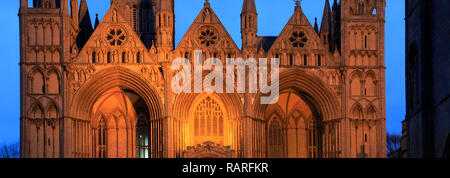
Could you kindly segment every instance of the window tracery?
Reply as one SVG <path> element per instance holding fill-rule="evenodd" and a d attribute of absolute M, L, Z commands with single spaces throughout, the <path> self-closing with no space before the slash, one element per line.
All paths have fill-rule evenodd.
<path fill-rule="evenodd" d="M 201 141 L 215 141 L 216 143 L 220 143 L 220 139 L 224 136 L 224 117 L 223 112 L 220 106 L 216 101 L 209 97 L 203 99 L 197 107 L 194 114 L 194 139 Z"/>
<path fill-rule="evenodd" d="M 300 31 L 294 31 L 289 39 L 289 41 L 293 44 L 291 45 L 295 48 L 303 48 L 308 40 L 308 39 L 305 34 L 304 32 Z"/>
<path fill-rule="evenodd" d="M 119 27 L 115 27 L 108 30 L 106 37 L 107 43 L 112 46 L 121 46 L 125 43 L 126 35 L 123 29 Z"/>
<path fill-rule="evenodd" d="M 202 30 L 201 29 L 199 39 L 201 44 L 207 47 L 209 47 L 217 43 L 217 39 L 218 39 L 216 32 L 212 29 L 210 28 L 206 28 Z"/>

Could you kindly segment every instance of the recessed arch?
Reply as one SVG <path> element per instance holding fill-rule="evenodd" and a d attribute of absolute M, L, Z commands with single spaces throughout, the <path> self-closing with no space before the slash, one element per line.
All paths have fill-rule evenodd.
<path fill-rule="evenodd" d="M 92 108 L 95 102 L 104 93 L 110 89 L 117 87 L 131 90 L 135 92 L 144 100 L 147 106 L 151 106 L 149 112 L 152 118 L 159 118 L 163 117 L 163 107 L 160 96 L 158 94 L 157 90 L 152 86 L 148 84 L 149 82 L 144 79 L 139 75 L 127 69 L 120 67 L 113 67 L 103 70 L 96 74 L 79 89 L 75 94 L 73 99 L 71 103 L 71 113 L 72 117 L 85 119 L 89 117 L 92 113 L 90 108 Z M 89 111 L 91 112 L 84 112 Z"/>
<path fill-rule="evenodd" d="M 339 111 L 339 104 L 332 91 L 319 78 L 315 77 L 307 72 L 293 69 L 289 69 L 284 71 L 280 73 L 279 82 L 279 86 L 280 94 L 288 92 L 296 93 L 298 95 L 309 105 L 315 107 L 315 113 L 322 120 L 331 120 L 338 117 Z M 268 106 L 262 104 L 260 99 L 263 95 L 259 92 L 255 97 L 253 105 L 252 112 L 256 118 L 265 118 L 264 114 Z"/>

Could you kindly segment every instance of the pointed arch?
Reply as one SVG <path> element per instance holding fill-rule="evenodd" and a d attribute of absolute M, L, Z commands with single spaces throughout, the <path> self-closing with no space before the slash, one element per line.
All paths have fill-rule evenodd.
<path fill-rule="evenodd" d="M 357 103 L 353 105 L 351 111 L 351 116 L 355 119 L 362 119 L 363 117 L 363 111 L 362 106 L 358 103 Z"/>
<path fill-rule="evenodd" d="M 44 118 L 44 110 L 42 104 L 38 102 L 35 102 L 35 103 L 31 105 L 30 110 L 28 117 L 31 119 L 40 119 Z"/>
<path fill-rule="evenodd" d="M 357 70 L 359 71 L 354 71 L 350 76 L 350 92 L 351 96 L 361 96 L 362 85 L 361 83 L 362 75 L 361 71 Z"/>
<path fill-rule="evenodd" d="M 59 94 L 60 92 L 60 77 L 59 72 L 56 68 L 52 68 L 48 70 L 47 69 L 46 76 L 47 80 L 46 81 L 46 87 L 47 91 L 45 91 L 49 94 Z"/>
<path fill-rule="evenodd" d="M 45 117 L 48 119 L 58 119 L 60 115 L 60 113 L 58 107 L 55 103 L 51 102 L 50 102 L 46 108 L 45 113 Z"/>
<path fill-rule="evenodd" d="M 373 105 L 369 105 L 371 106 L 367 107 L 365 114 L 366 119 L 373 120 L 377 119 L 377 111 Z"/>
<path fill-rule="evenodd" d="M 271 158 L 283 158 L 284 156 L 284 142 L 283 125 L 281 120 L 276 114 L 271 117 L 269 122 L 268 125 L 268 157 Z"/>
<path fill-rule="evenodd" d="M 368 71 L 365 76 L 364 93 L 365 96 L 375 96 L 378 94 L 376 94 L 377 92 L 376 77 L 373 71 Z"/>
<path fill-rule="evenodd" d="M 30 89 L 30 93 L 33 94 L 44 94 L 45 88 L 44 84 L 45 80 L 44 78 L 44 74 L 41 68 L 37 67 L 33 69 L 32 69 L 30 73 L 29 72 Z"/>

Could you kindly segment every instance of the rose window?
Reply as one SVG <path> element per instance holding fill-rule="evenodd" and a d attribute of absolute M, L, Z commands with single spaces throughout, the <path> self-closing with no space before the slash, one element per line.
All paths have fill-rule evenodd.
<path fill-rule="evenodd" d="M 123 30 L 121 29 L 110 29 L 107 34 L 106 38 L 108 43 L 112 46 L 121 46 L 124 42 L 126 38 L 126 36 Z"/>
<path fill-rule="evenodd" d="M 201 34 L 199 38 L 201 44 L 206 46 L 209 47 L 212 45 L 216 44 L 217 37 L 215 32 L 214 31 L 210 29 L 205 29 L 207 30 L 203 30 L 202 29 Z"/>
<path fill-rule="evenodd" d="M 308 40 L 304 32 L 293 32 L 291 38 L 288 40 L 292 43 L 293 47 L 299 48 L 303 48 Z"/>

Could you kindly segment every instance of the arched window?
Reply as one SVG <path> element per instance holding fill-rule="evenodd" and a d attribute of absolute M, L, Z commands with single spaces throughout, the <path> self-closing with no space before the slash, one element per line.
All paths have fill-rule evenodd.
<path fill-rule="evenodd" d="M 350 84 L 351 88 L 350 87 L 351 92 L 351 96 L 361 96 L 361 78 L 359 74 L 355 73 L 351 78 Z"/>
<path fill-rule="evenodd" d="M 307 66 L 308 64 L 307 57 L 306 53 L 303 57 L 304 59 L 304 65 Z"/>
<path fill-rule="evenodd" d="M 96 52 L 93 52 L 92 55 L 91 62 L 95 64 L 96 62 L 96 55 L 97 57 Z"/>
<path fill-rule="evenodd" d="M 140 52 L 138 52 L 136 58 L 136 63 L 141 63 L 141 56 Z"/>
<path fill-rule="evenodd" d="M 289 60 L 289 65 L 293 65 L 294 63 L 294 59 L 292 58 L 294 58 L 292 53 L 291 55 L 290 53 Z"/>
<path fill-rule="evenodd" d="M 111 63 L 111 52 L 108 52 L 107 55 L 107 62 L 108 64 Z"/>
<path fill-rule="evenodd" d="M 284 156 L 283 131 L 281 122 L 279 118 L 275 116 L 270 122 L 269 126 L 268 143 L 269 141 L 268 148 L 268 157 L 271 158 L 283 158 Z"/>
<path fill-rule="evenodd" d="M 47 88 L 47 93 L 52 94 L 59 94 L 59 88 L 60 84 L 58 74 L 57 72 L 52 70 L 48 74 L 47 72 L 47 77 L 48 77 L 46 82 Z"/>
<path fill-rule="evenodd" d="M 364 39 L 364 48 L 367 49 L 367 36 L 365 36 Z"/>
<path fill-rule="evenodd" d="M 44 77 L 40 71 L 35 71 L 31 76 L 31 93 L 34 94 L 44 94 L 45 89 L 44 84 Z"/>
<path fill-rule="evenodd" d="M 366 75 L 365 81 L 365 85 L 364 94 L 366 96 L 376 96 L 376 83 L 374 75 L 372 73 L 368 73 L 370 74 Z"/>
<path fill-rule="evenodd" d="M 224 128 L 224 117 L 223 112 L 219 104 L 214 100 L 210 97 L 203 99 L 197 107 L 194 113 L 194 140 L 196 140 L 197 144 L 206 141 L 210 141 L 214 142 L 218 144 L 223 144 Z"/>
<path fill-rule="evenodd" d="M 126 63 L 127 59 L 126 57 L 126 53 L 124 51 L 122 54 L 122 63 Z"/>
<path fill-rule="evenodd" d="M 136 157 L 139 158 L 149 158 L 149 125 L 147 120 L 144 115 L 140 115 L 138 118 L 138 121 L 136 131 Z"/>
<path fill-rule="evenodd" d="M 106 121 L 104 117 L 101 117 L 101 118 L 98 124 L 97 131 L 97 157 L 100 158 L 106 158 L 106 142 L 107 138 L 106 127 Z"/>
<path fill-rule="evenodd" d="M 309 134 L 309 147 L 308 145 L 309 158 L 316 158 L 320 157 L 319 151 L 319 144 L 320 140 L 318 128 L 317 123 L 315 119 L 311 119 L 309 123 L 308 136 Z"/>
<path fill-rule="evenodd" d="M 322 63 L 321 59 L 321 55 L 318 55 L 318 61 L 317 65 L 319 66 L 323 65 L 320 63 Z"/>

